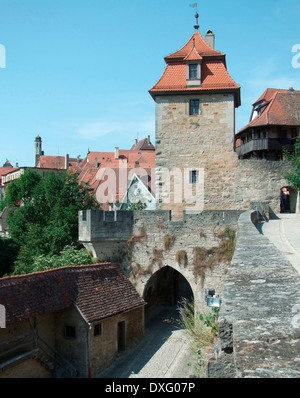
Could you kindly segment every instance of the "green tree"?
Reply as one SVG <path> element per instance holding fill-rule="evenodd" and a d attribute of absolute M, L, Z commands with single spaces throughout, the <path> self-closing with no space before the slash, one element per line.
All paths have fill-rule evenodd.
<path fill-rule="evenodd" d="M 70 265 L 79 265 L 92 264 L 96 260 L 84 249 L 80 249 L 72 245 L 68 245 L 58 254 L 50 255 L 52 254 L 41 254 L 33 258 L 31 265 L 27 266 L 20 262 L 17 262 L 12 274 L 15 275 L 19 275 L 24 273 L 33 272 L 43 271 L 59 267 L 62 267 Z"/>
<path fill-rule="evenodd" d="M 14 241 L 12 239 L 5 237 L 0 237 L 0 277 L 2 277 L 5 275 L 10 273 L 14 264 L 15 259 L 18 253 L 18 248 Z"/>
<path fill-rule="evenodd" d="M 6 206 L 10 208 L 7 220 L 9 236 L 19 247 L 19 252 L 15 264 L 17 269 L 27 272 L 31 272 L 33 259 L 39 255 L 50 255 L 59 254 L 66 245 L 77 245 L 78 239 L 78 210 L 91 209 L 99 207 L 91 189 L 85 184 L 79 183 L 75 175 L 65 172 L 60 175 L 51 172 L 44 179 L 31 169 L 27 169 L 20 178 L 11 182 L 7 189 L 5 197 L 1 204 L 1 209 Z"/>
<path fill-rule="evenodd" d="M 290 154 L 285 151 L 285 154 L 288 160 L 290 161 L 291 165 L 291 171 L 287 173 L 286 172 L 285 178 L 291 183 L 293 187 L 299 191 L 300 191 L 300 136 L 296 139 L 295 146 L 295 152 L 294 154 Z"/>

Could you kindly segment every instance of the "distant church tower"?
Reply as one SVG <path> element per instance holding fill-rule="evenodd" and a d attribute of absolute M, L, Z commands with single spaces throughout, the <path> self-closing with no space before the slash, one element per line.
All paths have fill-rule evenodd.
<path fill-rule="evenodd" d="M 206 34 L 206 41 L 199 32 L 198 13 L 196 13 L 195 31 L 185 45 L 177 51 L 165 57 L 166 66 L 160 78 L 149 92 L 155 102 L 156 142 L 156 195 L 159 209 L 172 210 L 172 215 L 180 217 L 183 210 L 192 211 L 191 198 L 197 190 L 197 184 L 204 183 L 204 192 L 204 209 L 233 209 L 232 193 L 235 187 L 231 185 L 235 178 L 237 156 L 234 150 L 235 118 L 235 108 L 240 107 L 240 88 L 229 75 L 226 66 L 225 54 L 214 49 L 215 36 L 210 29 Z M 173 182 L 177 179 L 182 186 L 181 190 L 176 190 Z M 167 170 L 175 177 L 170 179 L 166 178 Z M 193 194 L 187 195 L 188 191 Z"/>
<path fill-rule="evenodd" d="M 38 162 L 40 156 L 43 155 L 44 152 L 42 150 L 42 140 L 40 136 L 39 135 L 35 138 L 34 145 L 34 151 L 35 155 L 34 162 L 34 166 L 36 166 Z"/>

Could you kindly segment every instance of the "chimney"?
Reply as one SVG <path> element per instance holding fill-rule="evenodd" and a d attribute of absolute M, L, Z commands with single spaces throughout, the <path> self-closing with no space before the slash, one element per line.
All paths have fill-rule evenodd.
<path fill-rule="evenodd" d="M 115 159 L 119 159 L 119 148 L 117 147 L 115 147 Z"/>
<path fill-rule="evenodd" d="M 98 161 L 97 156 L 94 160 L 94 167 L 97 168 L 98 168 Z"/>
<path fill-rule="evenodd" d="M 67 170 L 69 166 L 69 154 L 66 154 L 65 157 L 65 169 Z"/>
<path fill-rule="evenodd" d="M 135 146 L 138 142 L 138 139 L 135 139 Z"/>
<path fill-rule="evenodd" d="M 148 142 L 150 145 L 150 135 L 148 135 Z"/>
<path fill-rule="evenodd" d="M 210 30 L 209 29 L 206 33 L 205 39 L 207 43 L 210 47 L 214 49 L 215 36 L 213 32 Z"/>

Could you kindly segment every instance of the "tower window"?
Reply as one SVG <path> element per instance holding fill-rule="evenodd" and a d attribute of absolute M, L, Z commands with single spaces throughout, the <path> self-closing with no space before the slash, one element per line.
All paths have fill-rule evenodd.
<path fill-rule="evenodd" d="M 189 114 L 192 115 L 198 115 L 199 113 L 199 100 L 190 100 Z"/>
<path fill-rule="evenodd" d="M 189 79 L 197 79 L 197 64 L 190 64 L 189 67 Z"/>
<path fill-rule="evenodd" d="M 195 184 L 193 183 L 197 183 L 199 178 L 199 174 L 198 170 L 193 170 L 191 171 L 190 172 L 190 183 Z"/>

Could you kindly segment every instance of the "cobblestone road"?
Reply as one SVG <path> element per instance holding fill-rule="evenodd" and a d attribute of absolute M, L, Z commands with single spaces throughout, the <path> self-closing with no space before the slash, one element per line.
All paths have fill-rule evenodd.
<path fill-rule="evenodd" d="M 135 348 L 117 357 L 113 364 L 97 376 L 99 378 L 188 378 L 193 376 L 193 372 L 195 368 L 196 359 L 190 348 L 189 341 L 185 331 L 181 329 L 175 319 L 178 318 L 178 313 L 174 307 L 158 307 L 151 315 L 146 324 L 146 335 L 142 342 Z"/>

